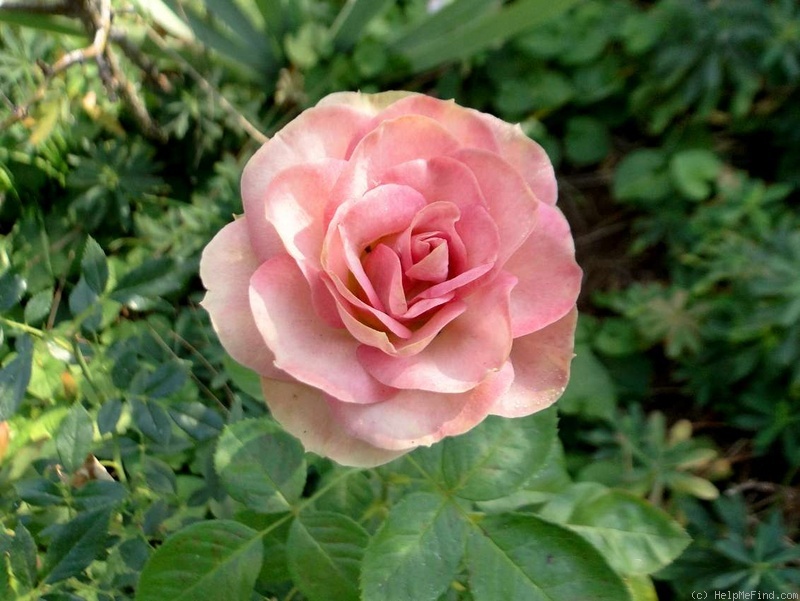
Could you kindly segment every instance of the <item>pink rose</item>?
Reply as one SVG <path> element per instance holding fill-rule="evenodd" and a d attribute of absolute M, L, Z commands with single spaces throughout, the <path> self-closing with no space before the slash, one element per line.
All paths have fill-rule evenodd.
<path fill-rule="evenodd" d="M 544 151 L 519 129 L 489 115 L 423 95 L 391 92 L 382 94 L 335 93 L 303 113 L 261 147 L 246 166 L 242 180 L 244 215 L 221 230 L 203 252 L 200 273 L 208 292 L 203 303 L 226 350 L 236 360 L 260 374 L 267 402 L 274 417 L 309 450 L 348 465 L 373 467 L 409 451 L 470 430 L 490 414 L 518 418 L 548 407 L 561 395 L 568 379 L 581 277 L 568 224 L 556 205 L 557 188 L 552 166 Z"/>

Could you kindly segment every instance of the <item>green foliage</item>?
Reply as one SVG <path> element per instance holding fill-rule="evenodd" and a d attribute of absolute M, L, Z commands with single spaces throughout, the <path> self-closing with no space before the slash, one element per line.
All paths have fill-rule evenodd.
<path fill-rule="evenodd" d="M 683 509 L 692 520 L 694 541 L 682 558 L 659 575 L 663 578 L 668 578 L 683 598 L 690 598 L 691 590 L 712 589 L 727 594 L 737 591 L 751 590 L 766 594 L 790 594 L 797 591 L 800 580 L 800 547 L 791 542 L 783 520 L 777 511 L 772 511 L 762 518 L 753 521 L 748 515 L 747 508 L 741 496 L 722 497 L 715 501 L 710 512 L 695 502 L 684 502 Z"/>
<path fill-rule="evenodd" d="M 570 598 L 649 601 L 669 588 L 682 600 L 694 590 L 790 591 L 798 586 L 797 523 L 779 518 L 780 498 L 763 514 L 758 500 L 723 494 L 743 480 L 793 493 L 800 461 L 800 225 L 796 216 L 800 130 L 796 108 L 800 81 L 800 10 L 793 0 L 519 1 L 454 0 L 435 12 L 426 1 L 136 0 L 115 13 L 111 48 L 120 63 L 115 79 L 132 85 L 112 90 L 91 57 L 55 74 L 40 68 L 86 46 L 88 38 L 77 18 L 0 10 L 0 481 L 0 599 L 310 599 L 431 599 L 437 601 Z M 588 277 L 570 384 L 559 404 L 560 435 L 554 410 L 517 420 L 490 418 L 475 430 L 373 471 L 347 470 L 309 455 L 265 413 L 259 378 L 225 356 L 199 303 L 198 255 L 214 233 L 241 210 L 238 185 L 243 165 L 260 141 L 324 94 L 341 89 L 426 91 L 516 121 L 545 147 L 557 166 L 562 207 L 573 221 Z M 609 219 L 625 256 L 598 287 L 590 271 Z M 141 106 L 167 141 L 146 127 Z"/>
<path fill-rule="evenodd" d="M 627 415 L 620 415 L 615 419 L 613 428 L 600 427 L 585 435 L 598 449 L 592 461 L 579 472 L 579 480 L 600 482 L 625 488 L 639 495 L 647 497 L 658 506 L 663 503 L 665 493 L 686 494 L 703 499 L 715 499 L 719 494 L 718 489 L 707 479 L 696 474 L 701 473 L 717 476 L 719 471 L 724 469 L 724 463 L 715 463 L 719 457 L 717 451 L 709 441 L 693 438 L 691 422 L 679 421 L 667 430 L 664 415 L 656 411 L 646 417 L 636 405 Z"/>
<path fill-rule="evenodd" d="M 212 591 L 215 597 L 227 601 L 245 601 L 251 598 L 253 586 L 257 577 L 263 551 L 257 532 L 238 522 L 227 520 L 216 520 L 196 523 L 184 529 L 168 540 L 150 558 L 144 568 L 136 596 L 137 600 L 155 601 L 161 599 L 189 600 Z"/>

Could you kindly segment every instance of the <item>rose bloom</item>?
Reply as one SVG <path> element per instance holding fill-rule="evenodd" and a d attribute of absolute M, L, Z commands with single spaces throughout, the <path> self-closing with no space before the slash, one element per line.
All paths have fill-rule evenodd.
<path fill-rule="evenodd" d="M 260 374 L 265 397 L 273 416 L 309 450 L 346 465 L 374 467 L 414 449 L 472 429 L 489 415 L 520 418 L 550 406 L 562 393 L 569 377 L 581 277 L 568 224 L 556 205 L 557 187 L 552 166 L 542 148 L 523 134 L 521 128 L 480 112 L 420 94 L 389 92 L 381 94 L 334 93 L 301 114 L 260 148 L 245 167 L 241 184 L 245 214 L 222 229 L 204 250 L 199 271 L 207 292 L 203 303 L 224 347 L 234 359 Z"/>

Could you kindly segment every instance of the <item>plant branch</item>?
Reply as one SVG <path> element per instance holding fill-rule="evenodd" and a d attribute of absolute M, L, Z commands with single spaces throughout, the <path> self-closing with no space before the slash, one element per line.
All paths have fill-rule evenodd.
<path fill-rule="evenodd" d="M 270 139 L 254 125 L 235 107 L 200 73 L 187 61 L 178 53 L 170 47 L 161 35 L 150 26 L 147 26 L 147 35 L 158 47 L 172 58 L 181 63 L 183 67 L 190 76 L 197 81 L 198 85 L 206 92 L 212 96 L 222 107 L 226 111 L 232 116 L 244 131 L 260 144 L 267 142 Z"/>
<path fill-rule="evenodd" d="M 159 83 L 162 89 L 169 86 L 165 78 L 159 76 L 154 66 L 128 41 L 124 32 L 112 29 L 114 15 L 110 0 L 65 0 L 57 4 L 44 4 L 36 2 L 8 2 L 0 0 L 0 10 L 10 10 L 35 14 L 62 15 L 80 19 L 92 39 L 91 45 L 68 52 L 52 65 L 48 65 L 41 61 L 37 63 L 46 78 L 24 105 L 12 107 L 11 115 L 0 124 L 2 130 L 27 117 L 32 106 L 43 99 L 53 78 L 76 64 L 82 64 L 91 60 L 96 63 L 101 80 L 113 100 L 118 92 L 129 108 L 137 124 L 146 136 L 160 142 L 166 141 L 166 137 L 150 115 L 135 87 L 123 73 L 118 59 L 113 50 L 112 43 L 117 45 L 149 78 Z"/>

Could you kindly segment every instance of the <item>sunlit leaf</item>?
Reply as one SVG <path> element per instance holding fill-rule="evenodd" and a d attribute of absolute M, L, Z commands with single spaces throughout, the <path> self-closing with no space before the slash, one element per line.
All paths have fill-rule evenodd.
<path fill-rule="evenodd" d="M 303 447 L 297 440 L 281 430 L 273 423 L 266 419 L 249 419 L 229 425 L 222 433 L 214 456 L 214 465 L 226 490 L 235 499 L 245 504 L 248 508 L 265 513 L 283 512 L 291 508 L 302 492 L 306 477 Z"/>
<path fill-rule="evenodd" d="M 557 525 L 549 523 L 532 515 L 511 514 L 487 517 L 476 524 L 468 539 L 466 564 L 470 575 L 471 591 L 475 601 L 496 601 L 500 599 L 513 599 L 517 601 L 544 601 L 552 599 L 583 599 L 595 601 L 630 601 L 630 596 L 622 580 L 608 565 L 599 552 L 577 534 Z"/>
<path fill-rule="evenodd" d="M 258 532 L 240 523 L 228 520 L 216 520 L 196 523 L 181 530 L 168 539 L 151 557 L 142 571 L 136 594 L 136 601 L 194 601 L 205 598 L 211 593 L 216 601 L 250 601 L 262 559 L 262 542 Z"/>
<path fill-rule="evenodd" d="M 454 576 L 463 552 L 467 526 L 456 507 L 449 499 L 426 493 L 416 493 L 407 496 L 393 507 L 383 525 L 370 542 L 365 554 L 361 581 L 364 601 L 435 601 L 443 593 Z"/>
<path fill-rule="evenodd" d="M 370 538 L 368 533 L 354 521 L 340 514 L 328 512 L 306 512 L 300 514 L 292 524 L 287 542 L 288 567 L 300 591 L 311 601 L 326 601 L 333 598 L 339 601 L 359 601 L 358 582 L 362 558 Z"/>

